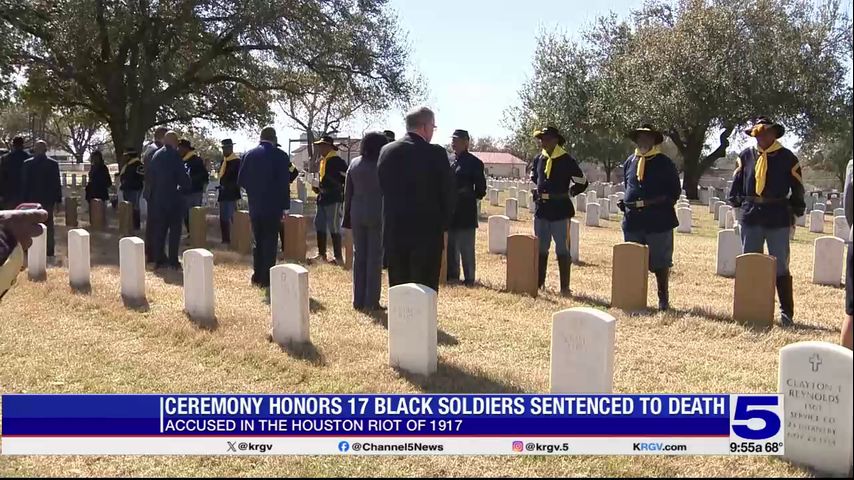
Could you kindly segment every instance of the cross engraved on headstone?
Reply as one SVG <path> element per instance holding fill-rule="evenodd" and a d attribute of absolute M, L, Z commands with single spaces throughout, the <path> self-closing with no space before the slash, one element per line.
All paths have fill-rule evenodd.
<path fill-rule="evenodd" d="M 819 370 L 819 366 L 821 365 L 822 361 L 820 356 L 818 353 L 814 353 L 809 359 L 809 361 L 812 366 L 812 371 L 814 372 L 818 372 Z"/>

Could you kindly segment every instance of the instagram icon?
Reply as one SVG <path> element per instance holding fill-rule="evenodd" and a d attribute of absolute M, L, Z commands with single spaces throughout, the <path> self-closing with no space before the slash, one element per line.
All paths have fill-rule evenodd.
<path fill-rule="evenodd" d="M 513 452 L 523 452 L 524 450 L 524 445 L 522 441 L 514 441 L 512 444 L 512 448 Z"/>

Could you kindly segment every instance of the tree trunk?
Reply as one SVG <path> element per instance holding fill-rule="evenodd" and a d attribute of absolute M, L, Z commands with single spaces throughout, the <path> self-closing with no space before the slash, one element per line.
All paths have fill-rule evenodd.
<path fill-rule="evenodd" d="M 699 182 L 705 170 L 701 165 L 701 155 L 703 144 L 702 140 L 697 141 L 696 136 L 690 138 L 684 146 L 682 153 L 684 161 L 683 174 L 683 189 L 688 199 L 699 200 Z"/>

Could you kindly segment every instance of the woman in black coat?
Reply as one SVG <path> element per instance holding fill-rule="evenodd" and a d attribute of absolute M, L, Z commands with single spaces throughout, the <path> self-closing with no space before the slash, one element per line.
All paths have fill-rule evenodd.
<path fill-rule="evenodd" d="M 101 151 L 94 151 L 90 156 L 90 169 L 88 175 L 88 182 L 85 188 L 85 197 L 88 203 L 95 199 L 100 199 L 106 202 L 110 199 L 109 190 L 112 185 L 112 180 L 107 167 L 105 164 Z"/>

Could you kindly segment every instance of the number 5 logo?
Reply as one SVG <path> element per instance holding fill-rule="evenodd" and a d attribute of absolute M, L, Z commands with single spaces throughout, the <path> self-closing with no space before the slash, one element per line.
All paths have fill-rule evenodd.
<path fill-rule="evenodd" d="M 739 437 L 748 440 L 762 440 L 772 438 L 780 432 L 781 426 L 781 420 L 776 411 L 779 411 L 780 398 L 776 396 L 737 396 L 731 424 L 732 432 Z M 764 425 L 760 428 L 756 429 L 749 427 L 749 420 L 760 419 Z"/>

